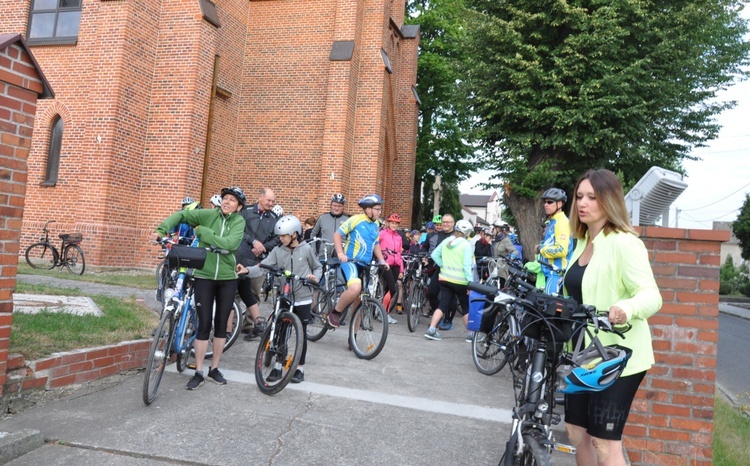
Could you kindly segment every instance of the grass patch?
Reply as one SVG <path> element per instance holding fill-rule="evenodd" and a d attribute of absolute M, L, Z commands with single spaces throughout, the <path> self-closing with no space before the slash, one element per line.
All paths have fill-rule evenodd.
<path fill-rule="evenodd" d="M 750 456 L 750 418 L 739 409 L 734 407 L 729 403 L 720 397 L 716 397 L 715 402 L 713 453 L 713 465 L 718 466 L 735 466 L 746 465 Z"/>
<path fill-rule="evenodd" d="M 17 313 L 13 315 L 10 343 L 10 353 L 21 353 L 28 361 L 48 356 L 56 352 L 70 351 L 76 349 L 115 344 L 123 341 L 150 338 L 152 329 L 157 325 L 157 318 L 150 310 L 137 304 L 133 298 L 125 299 L 98 295 L 91 297 L 103 312 L 104 316 L 79 316 L 62 313 L 43 312 L 36 314 L 25 314 Z M 24 293 L 47 294 L 71 296 L 79 296 L 84 294 L 80 290 L 37 285 L 26 285 L 19 283 L 17 292 Z"/>
<path fill-rule="evenodd" d="M 17 273 L 22 274 L 47 276 L 83 282 L 89 282 L 122 286 L 143 289 L 156 289 L 156 279 L 154 271 L 138 269 L 95 271 L 87 271 L 81 276 L 72 274 L 64 270 L 57 269 L 47 270 L 34 269 L 24 262 L 19 262 Z"/>

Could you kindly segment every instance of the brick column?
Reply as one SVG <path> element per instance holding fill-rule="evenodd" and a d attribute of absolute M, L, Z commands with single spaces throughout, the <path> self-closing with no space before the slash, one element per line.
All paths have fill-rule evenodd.
<path fill-rule="evenodd" d="M 13 307 L 13 291 L 15 290 L 20 237 L 27 177 L 27 161 L 33 130 L 38 96 L 52 96 L 52 92 L 36 64 L 20 34 L 12 35 L 0 35 L 0 397 L 7 378 L 7 367 Z"/>
<path fill-rule="evenodd" d="M 631 410 L 629 421 L 625 431 L 624 443 L 632 464 L 699 465 L 710 465 L 712 461 L 714 402 L 718 340 L 718 302 L 720 251 L 721 243 L 729 240 L 729 231 L 693 230 L 647 227 L 642 230 L 641 236 L 650 254 L 653 270 L 663 298 L 663 308 L 649 320 L 653 337 L 656 363 L 642 384 Z"/>

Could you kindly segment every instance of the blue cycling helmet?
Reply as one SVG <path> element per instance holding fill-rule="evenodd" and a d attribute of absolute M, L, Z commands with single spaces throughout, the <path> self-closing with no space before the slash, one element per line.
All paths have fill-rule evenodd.
<path fill-rule="evenodd" d="M 375 194 L 370 194 L 363 197 L 358 203 L 359 206 L 363 208 L 373 207 L 377 205 L 383 205 L 383 200 L 379 195 Z"/>
<path fill-rule="evenodd" d="M 603 346 L 596 340 L 592 341 L 583 351 L 578 350 L 583 340 L 584 332 L 580 332 L 579 339 L 574 352 L 568 360 L 568 364 L 561 364 L 557 370 L 559 385 L 557 390 L 565 394 L 573 394 L 602 391 L 612 385 L 620 376 L 625 368 L 632 353 L 631 349 L 619 345 Z"/>
<path fill-rule="evenodd" d="M 226 187 L 221 190 L 221 197 L 223 198 L 225 195 L 230 194 L 234 196 L 238 201 L 240 205 L 244 207 L 246 204 L 246 197 L 244 193 L 241 188 L 235 187 Z"/>
<path fill-rule="evenodd" d="M 434 229 L 435 227 L 434 223 L 432 221 L 428 221 L 425 225 L 426 228 L 429 229 Z"/>

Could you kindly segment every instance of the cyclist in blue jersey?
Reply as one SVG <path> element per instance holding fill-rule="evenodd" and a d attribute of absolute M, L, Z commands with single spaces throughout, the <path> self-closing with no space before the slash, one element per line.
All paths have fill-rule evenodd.
<path fill-rule="evenodd" d="M 359 302 L 359 296 L 362 286 L 357 267 L 352 261 L 370 262 L 374 254 L 378 262 L 388 268 L 379 245 L 379 228 L 378 219 L 382 211 L 382 198 L 376 194 L 370 194 L 362 198 L 357 204 L 363 209 L 363 213 L 353 216 L 343 223 L 335 232 L 333 236 L 334 247 L 338 258 L 341 263 L 341 270 L 345 277 L 347 288 L 341 295 L 335 307 L 334 311 L 329 314 L 329 323 L 336 328 L 340 326 L 341 312 L 348 306 L 353 304 L 355 309 Z"/>
<path fill-rule="evenodd" d="M 539 246 L 537 259 L 541 266 L 546 279 L 545 292 L 549 294 L 556 294 L 560 292 L 562 284 L 562 279 L 573 251 L 573 242 L 569 220 L 562 210 L 567 198 L 566 193 L 560 188 L 550 188 L 543 193 L 544 208 L 547 219 L 545 223 L 545 230 L 542 242 Z"/>
<path fill-rule="evenodd" d="M 195 234 L 193 228 L 186 223 L 180 223 L 169 232 L 169 235 L 178 238 L 179 244 L 190 245 L 195 238 Z M 181 205 L 183 210 L 187 211 L 199 209 L 201 208 L 200 203 L 194 200 L 194 198 L 188 196 L 188 197 L 183 198 Z"/>

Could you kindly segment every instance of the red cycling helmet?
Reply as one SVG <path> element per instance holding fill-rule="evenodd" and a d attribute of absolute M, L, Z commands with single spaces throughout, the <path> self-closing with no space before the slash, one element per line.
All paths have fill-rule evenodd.
<path fill-rule="evenodd" d="M 387 219 L 388 222 L 392 222 L 401 223 L 401 218 L 399 214 L 393 213 L 389 215 L 389 216 Z"/>

